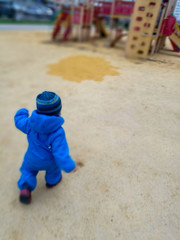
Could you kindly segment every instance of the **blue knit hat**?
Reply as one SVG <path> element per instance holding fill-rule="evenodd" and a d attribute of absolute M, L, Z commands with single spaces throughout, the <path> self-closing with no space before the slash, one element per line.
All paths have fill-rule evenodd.
<path fill-rule="evenodd" d="M 37 112 L 42 114 L 51 115 L 59 115 L 61 111 L 62 106 L 60 97 L 55 93 L 54 92 L 44 91 L 44 92 L 38 95 L 36 99 Z"/>

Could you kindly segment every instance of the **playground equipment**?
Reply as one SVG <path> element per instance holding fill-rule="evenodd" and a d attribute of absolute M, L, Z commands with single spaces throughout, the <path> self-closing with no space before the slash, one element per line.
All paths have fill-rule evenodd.
<path fill-rule="evenodd" d="M 127 35 L 127 33 L 123 33 L 124 25 L 121 27 L 118 26 L 119 22 L 119 20 L 123 21 L 125 25 L 125 21 L 130 21 L 132 14 L 133 14 L 135 1 L 127 1 L 117 0 L 113 0 L 111 8 L 111 13 L 110 17 L 111 21 L 110 25 L 111 27 L 111 36 L 113 36 L 113 30 L 115 27 L 116 33 L 115 37 L 111 39 L 110 47 L 111 46 L 115 46 L 115 45 L 122 37 Z"/>
<path fill-rule="evenodd" d="M 93 19 L 96 27 L 96 31 L 101 37 L 105 37 L 108 36 L 108 32 L 104 23 L 104 19 L 109 20 L 111 12 L 111 7 L 112 3 L 111 2 L 101 1 L 95 1 L 94 4 L 93 15 Z"/>
<path fill-rule="evenodd" d="M 170 37 L 169 38 L 171 43 L 174 50 L 174 51 L 179 52 L 180 52 L 180 29 L 176 21 L 176 18 L 173 16 L 169 16 L 168 18 L 164 20 L 161 28 L 161 35 L 164 36 Z"/>
<path fill-rule="evenodd" d="M 74 29 L 77 28 L 77 33 L 78 31 L 77 37 L 74 38 L 76 38 L 80 41 L 85 40 L 89 40 L 90 38 L 90 34 L 93 18 L 92 13 L 93 15 L 93 7 L 90 1 L 87 5 L 74 6 L 72 3 L 72 25 Z"/>
<path fill-rule="evenodd" d="M 62 8 L 61 9 L 59 14 L 56 20 L 56 21 L 53 31 L 52 35 L 52 39 L 55 40 L 58 34 L 61 30 L 62 26 L 63 21 L 66 25 L 65 31 L 64 31 L 62 39 L 63 41 L 67 41 L 68 38 L 70 34 L 72 29 L 71 22 L 71 17 L 69 9 L 70 8 L 64 5 L 60 7 Z"/>
<path fill-rule="evenodd" d="M 85 39 L 90 39 L 90 31 L 93 22 L 96 28 L 96 32 L 100 37 L 104 37 L 108 36 L 108 32 L 105 26 L 104 19 L 109 20 L 112 29 L 113 23 L 119 19 L 124 19 L 129 20 L 132 14 L 134 6 L 134 2 L 128 2 L 120 0 L 114 0 L 111 2 L 96 0 L 98 1 L 90 1 L 83 5 L 74 6 L 73 2 L 69 5 L 61 5 L 61 9 L 56 21 L 52 36 L 52 39 L 55 40 L 61 28 L 64 23 L 66 24 L 66 29 L 63 35 L 62 40 L 67 40 L 67 37 L 70 37 L 71 30 L 78 27 L 78 40 L 83 40 L 83 30 L 86 29 L 86 35 Z M 122 34 L 122 27 L 121 31 L 116 26 L 117 34 L 116 39 L 112 40 L 114 41 L 113 45 L 115 44 Z"/>
<path fill-rule="evenodd" d="M 173 48 L 175 51 L 179 51 L 178 49 L 180 45 L 180 33 L 178 25 L 176 23 L 175 17 L 171 16 L 173 12 L 176 5 L 177 0 L 173 0 L 165 1 L 167 3 L 162 3 L 162 0 L 136 0 L 134 12 L 132 19 L 127 43 L 125 52 L 128 57 L 146 58 L 149 53 L 153 54 L 159 51 L 164 46 L 166 37 L 168 35 L 172 43 Z"/>
<path fill-rule="evenodd" d="M 130 27 L 130 30 L 128 40 L 126 47 L 126 55 L 130 57 L 138 57 L 145 58 L 147 55 L 149 51 L 150 46 L 158 15 L 161 3 L 161 0 L 154 0 L 152 3 L 152 0 L 137 0 L 135 6 L 135 8 Z"/>
<path fill-rule="evenodd" d="M 81 5 L 75 6 L 72 1 L 71 4 L 66 5 L 62 4 L 56 21 L 54 27 L 52 35 L 52 39 L 55 40 L 60 32 L 61 29 L 64 25 L 65 29 L 66 30 L 62 34 L 61 40 L 66 41 L 69 39 L 72 34 L 72 30 L 76 29 L 77 35 L 78 40 L 81 41 L 83 38 L 83 30 L 86 30 L 86 35 L 85 40 L 89 39 L 90 35 L 90 30 L 92 23 L 92 6 L 90 3 L 87 5 Z"/>
<path fill-rule="evenodd" d="M 105 37 L 109 35 L 111 36 L 111 41 L 110 46 L 114 46 L 117 41 L 123 36 L 124 36 L 123 32 L 123 28 L 118 26 L 118 20 L 121 19 L 126 20 L 130 20 L 134 7 L 134 1 L 132 1 L 113 0 L 108 2 L 106 1 L 96 1 L 94 2 L 93 11 L 93 19 L 96 25 L 96 29 L 98 33 L 99 33 L 101 37 Z M 110 30 L 111 28 L 110 34 L 108 34 L 108 32 L 105 26 L 104 21 L 105 20 L 109 20 Z M 114 28 L 116 32 L 116 34 L 115 38 L 112 38 Z"/>
<path fill-rule="evenodd" d="M 178 38 L 180 35 L 179 30 L 178 32 L 179 27 L 176 21 L 175 17 L 172 16 L 173 13 L 177 2 L 179 2 L 178 4 L 180 5 L 180 1 L 178 0 L 172 0 L 168 1 L 162 1 L 166 3 L 161 4 L 161 7 L 159 15 L 159 19 L 158 23 L 159 23 L 158 27 L 156 29 L 155 35 L 153 39 L 155 39 L 154 44 L 152 41 L 151 55 L 157 52 L 165 46 L 166 37 L 169 37 L 171 43 L 174 50 L 174 51 L 178 52 L 178 45 L 177 47 L 176 44 L 179 45 Z M 170 38 L 172 37 L 173 39 L 171 40 Z M 172 40 L 175 39 L 175 42 Z M 172 35 L 172 36 L 169 35 L 173 34 Z"/>
<path fill-rule="evenodd" d="M 72 0 L 70 5 L 62 5 L 53 31 L 52 38 L 53 40 L 57 39 L 57 36 L 63 25 L 65 29 L 60 40 L 65 41 L 73 37 L 72 33 L 76 32 L 74 38 L 80 41 L 90 39 L 93 24 L 95 25 L 96 33 L 100 37 L 105 37 L 110 35 L 111 41 L 110 45 L 114 46 L 123 36 L 128 35 L 127 42 L 125 49 L 126 56 L 131 57 L 146 58 L 149 53 L 154 54 L 164 47 L 166 38 L 169 37 L 174 51 L 179 52 L 180 46 L 180 30 L 175 17 L 172 15 L 178 0 L 141 0 L 131 1 L 113 0 L 110 2 L 98 0 L 90 0 L 82 5 L 83 4 L 74 5 L 73 0 Z M 128 34 L 123 32 L 123 27 L 119 25 L 119 20 L 130 21 L 130 29 Z M 105 21 L 108 21 L 110 29 L 109 34 L 106 28 Z M 115 37 L 113 34 L 115 31 Z"/>

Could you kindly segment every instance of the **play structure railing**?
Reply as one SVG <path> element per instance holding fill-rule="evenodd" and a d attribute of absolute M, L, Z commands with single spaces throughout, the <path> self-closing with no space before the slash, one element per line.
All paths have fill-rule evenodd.
<path fill-rule="evenodd" d="M 82 11 L 81 7 L 76 7 L 73 9 L 73 13 L 72 22 L 75 24 L 79 24 L 81 20 L 81 11 Z"/>
<path fill-rule="evenodd" d="M 93 18 L 103 17 L 104 16 L 110 16 L 111 12 L 112 4 L 112 2 L 96 1 L 94 4 L 94 11 Z"/>
<path fill-rule="evenodd" d="M 91 9 L 86 7 L 86 6 L 81 5 L 80 7 L 74 7 L 72 11 L 72 23 L 75 24 L 80 24 L 82 23 L 83 25 L 87 25 L 91 24 Z"/>
<path fill-rule="evenodd" d="M 119 16 L 117 15 L 131 16 L 133 12 L 134 6 L 134 2 L 128 2 L 117 0 L 115 1 L 114 2 L 114 7 L 112 13 L 114 15 Z"/>
<path fill-rule="evenodd" d="M 74 24 L 88 25 L 92 23 L 92 21 L 97 19 L 98 18 L 109 17 L 118 18 L 119 15 L 122 19 L 123 16 L 128 16 L 132 15 L 134 6 L 134 2 L 128 2 L 117 0 L 112 1 L 114 2 L 98 1 L 93 1 L 92 0 L 91 5 L 87 6 L 88 5 L 81 5 L 77 6 L 71 5 L 67 6 L 62 4 L 59 16 L 57 18 L 56 24 L 60 24 L 67 19 L 67 15 L 71 15 L 71 23 Z"/>
<path fill-rule="evenodd" d="M 130 2 L 117 0 L 115 0 L 111 2 L 100 1 L 96 1 L 94 4 L 94 16 L 95 18 L 105 16 L 115 15 L 117 17 L 119 15 L 129 16 L 132 15 L 134 7 L 134 2 Z"/>

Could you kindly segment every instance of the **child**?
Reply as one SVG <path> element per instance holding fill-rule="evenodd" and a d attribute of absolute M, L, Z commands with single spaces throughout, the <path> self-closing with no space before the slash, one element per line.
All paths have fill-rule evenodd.
<path fill-rule="evenodd" d="M 28 148 L 25 154 L 23 162 L 20 170 L 22 174 L 18 182 L 18 186 L 20 190 L 20 194 L 19 198 L 21 203 L 28 204 L 31 202 L 31 193 L 35 188 L 37 184 L 36 176 L 38 172 L 42 170 L 46 171 L 45 178 L 47 188 L 51 188 L 57 185 L 62 179 L 61 169 L 68 173 L 76 169 L 76 164 L 72 159 L 69 154 L 69 150 L 65 135 L 65 131 L 62 127 L 64 120 L 60 115 L 62 106 L 60 97 L 56 94 L 52 92 L 45 91 L 37 96 L 36 100 L 37 110 L 33 111 L 30 117 L 27 109 L 23 108 L 17 111 L 14 118 L 16 127 L 27 135 L 28 143 Z"/>

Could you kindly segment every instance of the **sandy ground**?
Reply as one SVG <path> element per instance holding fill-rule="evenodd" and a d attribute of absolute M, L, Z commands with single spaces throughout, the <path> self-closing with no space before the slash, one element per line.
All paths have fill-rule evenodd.
<path fill-rule="evenodd" d="M 180 240 L 180 232 L 180 138 L 180 55 L 167 50 L 145 61 L 137 60 L 129 60 L 124 57 L 124 43 L 120 43 L 115 49 L 107 48 L 107 41 L 98 41 L 91 43 L 79 43 L 53 44 L 49 42 L 50 36 L 49 32 L 8 32 L 0 32 L 0 101 L 1 105 L 0 112 L 1 119 L 0 128 L 1 133 L 0 170 L 1 181 L 0 194 L 0 240 L 35 240 L 39 239 L 48 240 L 116 240 Z M 61 184 L 52 190 L 46 190 L 44 180 L 44 173 L 40 172 L 38 176 L 38 185 L 32 195 L 33 200 L 31 205 L 25 206 L 19 203 L 18 198 L 19 192 L 16 183 L 20 175 L 19 170 L 27 144 L 26 137 L 14 127 L 13 117 L 18 108 L 25 107 L 31 112 L 35 107 L 35 96 L 44 90 L 56 91 L 61 96 L 63 103 L 63 109 L 62 114 L 66 121 L 64 127 L 72 156 L 78 164 L 78 171 L 70 174 L 63 174 L 63 180 Z M 65 80 L 61 77 L 48 75 L 48 65 L 71 56 L 80 55 L 98 57 L 102 58 L 118 69 L 119 75 L 115 76 L 105 76 L 103 81 L 98 82 L 91 79 L 79 83 Z"/>

